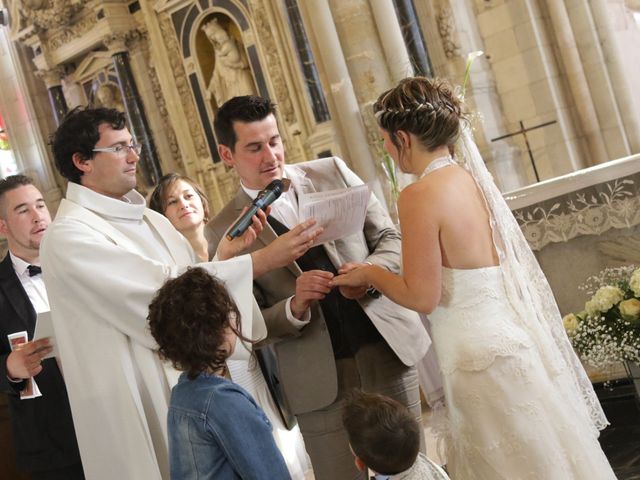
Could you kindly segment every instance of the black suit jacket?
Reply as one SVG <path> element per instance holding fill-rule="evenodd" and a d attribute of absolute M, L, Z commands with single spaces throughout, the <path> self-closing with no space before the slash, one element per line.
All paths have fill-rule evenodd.
<path fill-rule="evenodd" d="M 20 401 L 19 392 L 24 386 L 24 382 L 15 384 L 7 379 L 6 360 L 11 351 L 7 335 L 26 330 L 30 341 L 33 337 L 36 318 L 36 313 L 15 272 L 9 254 L 0 264 L 0 390 L 7 393 L 15 449 L 17 457 L 16 462 L 19 469 L 27 471 L 38 471 L 54 469 L 79 463 L 80 459 L 66 388 L 56 361 L 52 358 L 42 361 L 43 369 L 35 378 L 37 385 L 42 393 L 42 397 Z"/>

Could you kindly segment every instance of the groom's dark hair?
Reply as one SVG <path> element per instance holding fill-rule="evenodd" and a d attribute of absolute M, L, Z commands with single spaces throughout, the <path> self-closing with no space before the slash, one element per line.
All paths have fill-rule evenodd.
<path fill-rule="evenodd" d="M 249 123 L 263 120 L 270 115 L 276 113 L 276 106 L 269 99 L 257 96 L 250 95 L 246 96 L 237 96 L 230 99 L 221 106 L 216 114 L 214 121 L 214 128 L 218 143 L 227 147 L 229 147 L 233 153 L 237 137 L 233 126 L 234 122 L 240 122 Z"/>

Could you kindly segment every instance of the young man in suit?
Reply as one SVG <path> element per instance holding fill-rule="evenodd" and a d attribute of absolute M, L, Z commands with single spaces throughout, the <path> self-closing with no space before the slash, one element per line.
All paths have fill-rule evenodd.
<path fill-rule="evenodd" d="M 354 268 L 367 261 L 397 272 L 400 267 L 400 235 L 376 198 L 371 196 L 362 232 L 312 248 L 293 263 L 267 273 L 254 280 L 254 293 L 261 307 L 279 369 L 270 383 L 280 387 L 285 408 L 296 415 L 318 480 L 359 478 L 362 474 L 354 467 L 341 417 L 345 394 L 354 387 L 390 396 L 410 408 L 416 417 L 420 419 L 420 402 L 415 364 L 424 356 L 430 341 L 417 315 L 366 289 L 331 289 L 329 283 L 339 268 Z M 293 186 L 273 204 L 269 223 L 251 248 L 262 248 L 299 223 L 297 197 L 305 193 L 351 187 L 363 183 L 340 158 L 330 157 L 286 167 L 283 147 L 275 116 L 275 107 L 268 99 L 252 96 L 232 98 L 218 110 L 214 124 L 219 144 L 219 153 L 225 164 L 236 169 L 242 184 L 236 195 L 208 225 L 205 232 L 212 253 L 241 209 L 274 179 L 287 177 Z"/>
<path fill-rule="evenodd" d="M 33 338 L 37 313 L 50 310 L 40 267 L 39 251 L 41 240 L 51 221 L 50 215 L 41 193 L 27 176 L 15 175 L 0 180 L 0 234 L 7 238 L 9 252 L 0 264 L 0 388 L 8 394 L 10 415 L 18 468 L 30 472 L 32 479 L 84 479 L 65 383 L 55 359 L 42 359 L 51 351 L 47 340 L 31 341 L 12 353 L 8 338 L 10 334 L 26 331 L 29 339 Z M 40 397 L 21 400 L 20 395 L 30 377 L 34 378 L 41 393 Z"/>

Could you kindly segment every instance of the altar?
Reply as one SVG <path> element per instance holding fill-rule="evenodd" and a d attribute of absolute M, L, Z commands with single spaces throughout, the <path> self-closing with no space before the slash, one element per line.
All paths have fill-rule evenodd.
<path fill-rule="evenodd" d="M 635 155 L 578 171 L 503 194 L 549 281 L 562 315 L 583 310 L 585 302 L 590 298 L 587 293 L 578 288 L 591 276 L 597 274 L 605 268 L 627 265 L 640 265 L 640 155 Z M 625 377 L 628 373 L 622 364 L 603 372 L 587 368 L 590 378 L 595 382 Z"/>

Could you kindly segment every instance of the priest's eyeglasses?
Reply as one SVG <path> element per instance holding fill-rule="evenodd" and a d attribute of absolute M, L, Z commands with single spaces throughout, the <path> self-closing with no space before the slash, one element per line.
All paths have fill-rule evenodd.
<path fill-rule="evenodd" d="M 92 149 L 93 152 L 102 152 L 113 153 L 120 157 L 126 157 L 130 152 L 134 152 L 135 154 L 139 156 L 142 150 L 142 144 L 132 144 L 130 145 L 116 145 L 111 147 L 97 148 Z"/>

